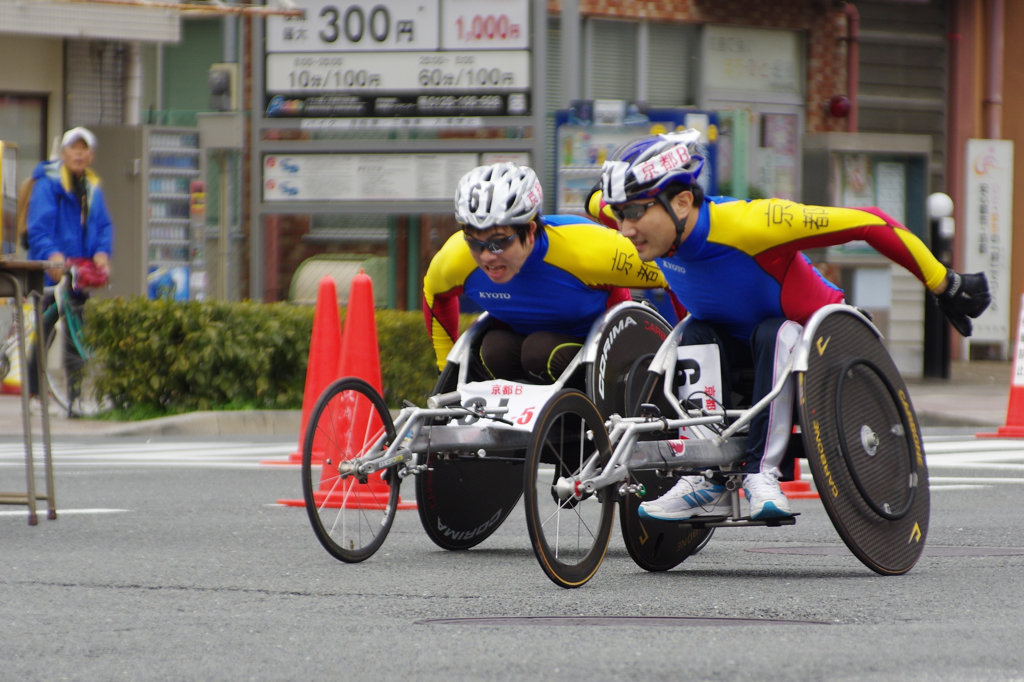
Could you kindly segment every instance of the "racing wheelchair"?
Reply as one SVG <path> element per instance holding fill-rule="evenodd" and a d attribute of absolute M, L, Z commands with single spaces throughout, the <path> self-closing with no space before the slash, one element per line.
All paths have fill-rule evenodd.
<path fill-rule="evenodd" d="M 645 374 L 634 372 L 627 386 L 627 396 L 637 401 L 633 417 L 611 416 L 608 422 L 611 454 L 595 449 L 578 476 L 557 481 L 553 489 L 567 502 L 589 494 L 612 493 L 620 498 L 623 540 L 636 563 L 647 570 L 667 570 L 693 553 L 701 534 L 716 528 L 761 525 L 774 526 L 795 524 L 795 516 L 758 520 L 742 515 L 740 493 L 745 440 L 742 429 L 779 394 L 795 373 L 799 437 L 791 436 L 788 456 L 805 456 L 826 511 L 844 543 L 861 562 L 881 575 L 900 575 L 910 570 L 921 555 L 927 533 L 930 507 L 927 471 L 920 430 L 907 390 L 874 325 L 858 309 L 845 305 L 830 305 L 816 312 L 805 326 L 794 352 L 770 393 L 746 410 L 719 410 L 716 415 L 701 407 L 694 409 L 676 385 L 683 376 L 677 369 L 691 347 L 677 345 L 689 320 L 679 323 L 650 361 Z M 711 475 L 724 473 L 732 511 L 723 517 L 701 516 L 678 522 L 639 517 L 640 498 L 665 492 L 677 475 Z M 550 420 L 559 407 L 554 401 L 538 418 Z M 546 572 L 558 584 L 559 576 L 537 553 Z"/>
<path fill-rule="evenodd" d="M 629 301 L 613 307 L 595 321 L 581 350 L 553 385 L 521 384 L 503 380 L 488 380 L 477 350 L 492 321 L 483 313 L 456 343 L 424 409 L 407 402 L 394 419 L 381 396 L 366 381 L 342 377 L 323 392 L 311 412 L 303 447 L 302 480 L 307 512 L 317 538 L 330 554 L 345 562 L 359 562 L 371 556 L 384 542 L 394 519 L 402 479 L 415 476 L 417 507 L 423 528 L 434 543 L 447 550 L 469 549 L 488 538 L 501 524 L 526 492 L 526 508 L 534 510 L 531 536 L 539 552 L 553 559 L 572 584 L 586 582 L 600 563 L 609 540 L 615 500 L 612 495 L 588 495 L 585 501 L 566 502 L 551 492 L 558 479 L 578 474 L 588 455 L 593 433 L 604 451 L 608 449 L 604 420 L 615 414 L 626 414 L 624 388 L 639 356 L 652 357 L 672 329 L 668 323 L 649 306 Z M 543 422 L 538 417 L 554 398 L 572 409 Z"/>
<path fill-rule="evenodd" d="M 344 561 L 360 561 L 373 554 L 385 538 L 393 520 L 401 479 L 415 473 L 421 521 L 433 542 L 450 550 L 477 545 L 498 527 L 524 492 L 528 531 L 540 566 L 552 581 L 563 587 L 580 587 L 596 573 L 608 548 L 615 502 L 620 502 L 620 526 L 628 552 L 637 564 L 648 571 L 669 570 L 703 547 L 716 527 L 794 524 L 794 517 L 755 520 L 741 514 L 740 487 L 746 425 L 781 392 L 787 379 L 796 374 L 800 438 L 791 438 L 791 445 L 802 445 L 827 512 L 844 542 L 865 565 L 884 576 L 906 573 L 918 560 L 927 534 L 929 507 L 927 472 L 918 424 L 906 389 L 873 324 L 854 308 L 840 304 L 820 309 L 806 325 L 795 353 L 770 394 L 748 409 L 711 412 L 680 399 L 677 388 L 687 347 L 678 347 L 686 319 L 669 332 L 663 320 L 640 305 L 626 303 L 596 322 L 581 352 L 554 386 L 527 386 L 498 381 L 473 381 L 473 345 L 487 321 L 483 316 L 457 343 L 426 410 L 408 404 L 393 423 L 381 397 L 361 380 L 341 379 L 326 390 L 314 409 L 305 440 L 303 482 L 307 510 L 318 539 L 331 554 Z M 710 474 L 724 473 L 733 503 L 729 516 L 662 521 L 638 516 L 641 498 L 663 494 L 679 475 Z M 587 393 L 565 386 L 583 370 Z"/>

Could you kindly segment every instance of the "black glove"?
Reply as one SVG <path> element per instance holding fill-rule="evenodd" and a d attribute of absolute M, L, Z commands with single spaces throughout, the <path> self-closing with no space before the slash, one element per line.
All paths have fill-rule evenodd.
<path fill-rule="evenodd" d="M 946 290 L 936 297 L 939 307 L 957 331 L 964 337 L 969 337 L 972 332 L 972 324 L 969 318 L 977 318 L 989 305 L 991 301 L 987 279 L 984 273 L 966 274 L 960 274 L 948 269 L 949 280 Z"/>

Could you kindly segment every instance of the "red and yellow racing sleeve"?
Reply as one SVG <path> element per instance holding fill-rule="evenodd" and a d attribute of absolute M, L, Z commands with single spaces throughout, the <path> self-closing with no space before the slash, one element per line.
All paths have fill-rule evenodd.
<path fill-rule="evenodd" d="M 428 334 L 435 352 L 438 368 L 443 370 L 447 356 L 459 336 L 459 305 L 458 296 L 462 293 L 466 279 L 477 267 L 465 242 L 462 230 L 452 235 L 431 261 L 423 281 L 423 311 Z"/>

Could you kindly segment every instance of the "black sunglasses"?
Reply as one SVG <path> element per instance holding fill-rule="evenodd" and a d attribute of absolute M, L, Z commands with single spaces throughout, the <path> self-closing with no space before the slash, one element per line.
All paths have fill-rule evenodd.
<path fill-rule="evenodd" d="M 465 241 L 473 253 L 478 254 L 482 253 L 485 248 L 494 254 L 499 254 L 511 246 L 514 240 L 518 238 L 517 232 L 506 236 L 497 237 L 485 240 L 480 240 L 464 235 Z"/>
<path fill-rule="evenodd" d="M 651 207 L 658 203 L 656 199 L 646 204 L 630 204 L 620 207 L 610 206 L 612 212 L 619 221 L 625 220 L 634 221 L 640 220 Z"/>

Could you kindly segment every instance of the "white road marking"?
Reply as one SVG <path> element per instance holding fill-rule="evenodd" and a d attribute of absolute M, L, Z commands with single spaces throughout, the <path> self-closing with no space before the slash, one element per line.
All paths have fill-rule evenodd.
<path fill-rule="evenodd" d="M 995 487 L 991 485 L 929 485 L 929 491 L 959 490 L 980 489 L 985 489 Z"/>
<path fill-rule="evenodd" d="M 120 509 L 63 509 L 58 507 L 57 511 L 58 517 L 64 515 L 108 514 L 111 513 L 127 513 L 132 510 Z M 24 510 L 14 511 L 0 511 L 0 516 L 28 516 L 28 511 L 27 506 Z M 37 506 L 37 515 L 45 516 L 47 512 L 46 506 Z"/>
<path fill-rule="evenodd" d="M 85 467 L 124 466 L 199 467 L 223 468 L 258 467 L 263 459 L 280 459 L 284 461 L 290 453 L 296 450 L 296 444 L 270 444 L 235 442 L 198 442 L 115 443 L 91 444 L 55 443 L 52 447 L 54 467 L 77 466 Z M 22 442 L 0 443 L 0 467 L 23 467 L 25 459 L 24 448 Z M 37 467 L 42 465 L 43 449 L 41 443 L 33 443 L 34 460 Z"/>

